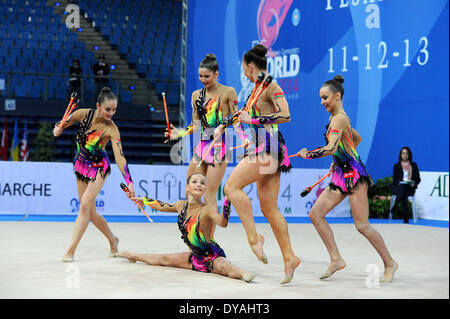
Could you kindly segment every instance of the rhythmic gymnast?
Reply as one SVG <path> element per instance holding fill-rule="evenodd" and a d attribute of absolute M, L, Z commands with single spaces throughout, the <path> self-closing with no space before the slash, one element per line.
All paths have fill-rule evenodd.
<path fill-rule="evenodd" d="M 172 204 L 165 203 L 145 197 L 139 198 L 130 198 L 155 209 L 164 212 L 171 212 L 178 213 L 178 226 L 184 241 L 190 251 L 172 254 L 142 254 L 131 252 L 120 252 L 117 256 L 126 258 L 133 263 L 139 261 L 150 265 L 174 267 L 178 268 L 189 269 L 206 273 L 210 272 L 249 282 L 256 276 L 252 273 L 242 270 L 228 261 L 224 252 L 213 237 L 216 224 L 222 227 L 226 227 L 228 223 L 230 211 L 230 206 L 223 207 L 223 214 L 219 215 L 216 209 L 203 203 L 201 199 L 206 189 L 206 180 L 203 174 L 195 173 L 188 177 L 186 188 L 186 200 L 182 200 Z"/>
<path fill-rule="evenodd" d="M 52 131 L 55 137 L 59 136 L 65 128 L 69 127 L 75 123 L 80 122 L 76 137 L 77 148 L 73 164 L 74 170 L 77 180 L 78 197 L 80 202 L 79 213 L 74 225 L 72 240 L 68 249 L 62 261 L 67 262 L 72 262 L 75 251 L 90 221 L 106 236 L 110 245 L 110 256 L 114 258 L 118 251 L 118 244 L 119 240 L 112 232 L 103 216 L 96 212 L 95 199 L 102 188 L 108 175 L 111 171 L 110 162 L 105 150 L 107 143 L 111 140 L 115 160 L 124 177 L 130 191 L 134 195 L 134 189 L 132 179 L 122 149 L 119 130 L 111 119 L 117 108 L 117 99 L 110 88 L 105 87 L 101 90 L 97 100 L 97 109 L 79 109 L 69 116 L 65 123 L 57 123 Z"/>
<path fill-rule="evenodd" d="M 195 172 L 199 172 L 206 176 L 208 182 L 206 188 L 204 199 L 206 204 L 211 206 L 217 208 L 217 192 L 225 172 L 228 163 L 226 158 L 227 152 L 227 145 L 223 123 L 229 115 L 234 114 L 237 110 L 237 95 L 235 89 L 218 83 L 217 79 L 219 74 L 219 66 L 214 54 L 207 54 L 200 64 L 198 71 L 200 80 L 204 87 L 193 92 L 192 97 L 193 119 L 192 123 L 184 129 L 175 128 L 172 124 L 171 127 L 170 138 L 166 128 L 165 136 L 171 140 L 175 140 L 192 134 L 200 129 L 201 134 L 199 143 L 194 147 L 194 154 L 187 171 L 187 176 L 191 175 Z M 249 143 L 248 138 L 243 129 L 242 125 L 236 125 L 235 130 L 246 148 Z M 214 139 L 215 128 L 219 133 L 216 139 Z M 200 168 L 196 166 L 201 162 Z M 210 144 L 215 141 L 214 145 Z"/>
<path fill-rule="evenodd" d="M 398 265 L 390 255 L 382 238 L 376 230 L 372 228 L 368 221 L 369 209 L 367 191 L 372 184 L 372 180 L 355 149 L 361 143 L 361 137 L 356 130 L 351 127 L 350 120 L 343 107 L 342 100 L 344 94 L 343 77 L 339 75 L 324 83 L 320 90 L 321 103 L 331 115 L 325 133 L 326 145 L 310 151 L 303 147 L 297 154 L 306 159 L 312 159 L 333 155 L 332 171 L 332 179 L 327 188 L 322 192 L 310 211 L 309 216 L 325 245 L 330 256 L 331 262 L 326 272 L 320 276 L 320 279 L 328 278 L 337 271 L 343 269 L 346 265 L 338 250 L 333 233 L 325 218 L 326 214 L 348 196 L 356 229 L 366 237 L 379 254 L 384 262 L 385 270 L 382 282 L 391 282 Z"/>
<path fill-rule="evenodd" d="M 253 252 L 260 261 L 267 264 L 267 258 L 263 251 L 264 237 L 257 233 L 253 216 L 251 203 L 249 198 L 242 188 L 256 181 L 261 211 L 269 222 L 280 247 L 283 256 L 285 267 L 285 278 L 280 283 L 284 284 L 292 281 L 294 270 L 300 265 L 300 260 L 294 253 L 291 246 L 287 223 L 277 206 L 277 199 L 279 191 L 281 172 L 290 172 L 291 166 L 284 140 L 278 129 L 278 125 L 290 121 L 289 106 L 281 88 L 275 83 L 269 83 L 267 73 L 267 62 L 265 55 L 268 49 L 259 43 L 244 55 L 242 64 L 243 70 L 250 81 L 259 83 L 254 92 L 248 99 L 244 110 L 238 111 L 238 122 L 249 124 L 252 129 L 254 143 L 250 149 L 248 155 L 243 158 L 233 171 L 226 183 L 224 189 L 226 196 L 225 202 L 230 201 L 234 206 L 242 222 L 247 235 L 249 244 Z M 257 77 L 262 73 L 263 78 Z"/>

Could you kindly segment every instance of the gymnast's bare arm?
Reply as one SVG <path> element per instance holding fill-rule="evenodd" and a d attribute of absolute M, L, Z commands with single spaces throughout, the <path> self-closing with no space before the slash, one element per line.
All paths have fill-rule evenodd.
<path fill-rule="evenodd" d="M 140 197 L 136 198 L 131 198 L 132 200 L 136 200 L 139 204 L 144 205 L 150 206 L 152 208 L 162 212 L 166 212 L 177 213 L 181 211 L 185 202 L 186 201 L 178 201 L 172 204 L 167 203 L 147 197 Z"/>
<path fill-rule="evenodd" d="M 346 126 L 346 116 L 339 114 L 332 118 L 329 128 L 328 135 L 329 136 L 328 140 L 328 144 L 322 147 L 317 148 L 313 150 L 309 151 L 305 148 L 301 149 L 298 153 L 302 158 L 309 159 L 313 159 L 323 157 L 334 154 L 338 147 L 343 134 L 343 132 Z"/>
<path fill-rule="evenodd" d="M 362 138 L 358 132 L 353 128 L 351 129 L 352 137 L 355 148 L 361 143 L 362 139 Z"/>
<path fill-rule="evenodd" d="M 210 206 L 206 206 L 202 209 L 204 209 L 209 219 L 213 221 L 216 224 L 220 226 L 225 228 L 227 226 L 229 219 L 230 214 L 229 213 L 229 208 L 228 206 L 228 212 L 224 206 L 224 210 L 222 215 L 218 214 L 218 211 L 214 208 Z"/>
<path fill-rule="evenodd" d="M 134 189 L 132 185 L 133 183 L 129 169 L 127 163 L 127 161 L 123 153 L 121 140 L 120 139 L 120 134 L 118 128 L 113 122 L 110 129 L 111 133 L 110 137 L 111 139 L 113 152 L 115 159 L 116 163 L 124 178 L 128 187 L 130 188 L 130 193 L 134 198 Z"/>
<path fill-rule="evenodd" d="M 261 125 L 280 124 L 289 122 L 291 118 L 290 116 L 289 105 L 287 101 L 281 88 L 276 83 L 272 83 L 257 102 L 258 103 L 261 115 L 255 118 L 251 118 L 247 112 L 240 112 L 239 120 L 244 123 L 248 124 Z"/>
<path fill-rule="evenodd" d="M 56 138 L 57 137 L 61 134 L 63 129 L 65 129 L 69 127 L 75 123 L 80 122 L 86 115 L 89 111 L 91 109 L 78 109 L 72 113 L 64 123 L 60 126 L 60 121 L 56 123 L 54 128 L 53 130 L 53 134 Z"/>

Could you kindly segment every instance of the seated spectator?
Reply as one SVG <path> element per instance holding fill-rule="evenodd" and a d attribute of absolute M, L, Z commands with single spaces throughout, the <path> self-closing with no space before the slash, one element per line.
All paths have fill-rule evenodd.
<path fill-rule="evenodd" d="M 404 223 L 409 223 L 409 215 L 408 196 L 413 196 L 417 187 L 421 180 L 419 170 L 417 164 L 412 161 L 412 153 L 409 147 L 404 146 L 400 151 L 398 161 L 394 166 L 393 171 L 393 181 L 392 190 L 396 198 L 391 213 L 393 214 L 399 202 L 402 204 L 402 207 Z"/>

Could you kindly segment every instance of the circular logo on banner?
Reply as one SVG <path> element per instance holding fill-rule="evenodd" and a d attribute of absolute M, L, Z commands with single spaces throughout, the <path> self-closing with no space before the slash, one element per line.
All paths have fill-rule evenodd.
<path fill-rule="evenodd" d="M 297 9 L 295 9 L 292 14 L 292 23 L 295 27 L 296 26 L 299 24 L 300 20 L 300 11 Z"/>

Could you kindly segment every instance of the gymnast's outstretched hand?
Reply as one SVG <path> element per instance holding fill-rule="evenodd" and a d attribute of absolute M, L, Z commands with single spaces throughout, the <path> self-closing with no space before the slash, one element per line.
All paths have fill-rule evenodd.
<path fill-rule="evenodd" d="M 166 140 L 164 142 L 164 143 L 168 143 L 170 140 L 174 140 L 178 139 L 178 137 L 179 133 L 177 128 L 172 125 L 174 124 L 170 124 L 170 136 L 167 128 L 165 128 L 164 138 L 165 136 Z"/>
<path fill-rule="evenodd" d="M 131 197 L 130 199 L 136 202 L 142 206 L 144 206 L 144 202 L 143 197 Z"/>
<path fill-rule="evenodd" d="M 126 193 L 128 198 L 130 198 L 131 200 L 131 198 L 136 196 L 135 193 L 133 184 L 131 181 L 131 183 L 127 185 L 129 191 Z"/>
<path fill-rule="evenodd" d="M 297 154 L 299 155 L 297 156 L 303 157 L 301 158 L 307 159 L 306 155 L 308 151 L 306 148 L 302 148 Z"/>
<path fill-rule="evenodd" d="M 54 128 L 53 129 L 53 135 L 56 137 L 60 136 L 63 130 L 62 127 L 61 127 L 56 124 Z"/>

